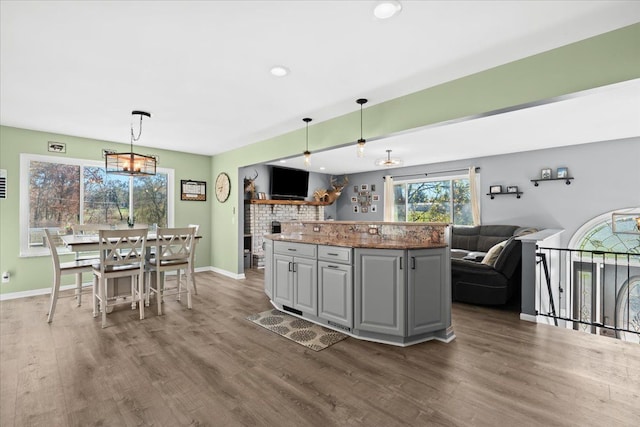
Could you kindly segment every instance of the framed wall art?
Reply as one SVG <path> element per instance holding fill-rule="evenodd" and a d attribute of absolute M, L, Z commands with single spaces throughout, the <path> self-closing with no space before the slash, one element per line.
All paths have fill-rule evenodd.
<path fill-rule="evenodd" d="M 206 181 L 181 180 L 181 200 L 192 201 L 206 201 Z"/>

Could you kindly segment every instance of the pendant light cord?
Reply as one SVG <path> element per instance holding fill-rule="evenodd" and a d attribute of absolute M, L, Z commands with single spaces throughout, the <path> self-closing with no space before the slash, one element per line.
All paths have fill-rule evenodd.
<path fill-rule="evenodd" d="M 360 104 L 361 110 L 361 121 L 360 119 L 361 125 L 361 136 L 360 140 L 363 140 L 363 103 Z"/>

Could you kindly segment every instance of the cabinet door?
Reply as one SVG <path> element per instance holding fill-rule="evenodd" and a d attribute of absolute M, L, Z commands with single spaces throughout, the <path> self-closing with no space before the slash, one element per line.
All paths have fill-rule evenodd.
<path fill-rule="evenodd" d="M 271 299 L 273 298 L 273 240 L 265 239 L 263 243 L 263 247 L 265 255 L 264 283 L 265 294 Z"/>
<path fill-rule="evenodd" d="M 354 328 L 360 330 L 401 336 L 405 336 L 406 331 L 405 310 L 405 281 L 404 250 L 368 249 L 355 249 L 355 311 Z"/>
<path fill-rule="evenodd" d="M 353 328 L 353 288 L 352 267 L 349 265 L 343 265 L 335 263 L 318 261 L 318 317 L 334 322 L 349 328 Z"/>
<path fill-rule="evenodd" d="M 275 254 L 274 253 L 273 272 L 273 300 L 278 303 L 292 307 L 294 302 L 293 297 L 293 257 Z"/>
<path fill-rule="evenodd" d="M 410 250 L 408 254 L 408 323 L 409 335 L 429 332 L 446 328 L 448 319 L 449 295 L 446 291 L 447 281 L 446 268 L 449 264 L 446 254 L 446 248 L 434 249 Z"/>
<path fill-rule="evenodd" d="M 317 316 L 318 311 L 317 296 L 317 261 L 313 259 L 302 258 L 294 257 L 293 278 L 294 276 L 294 302 L 293 307 L 301 311 Z"/>

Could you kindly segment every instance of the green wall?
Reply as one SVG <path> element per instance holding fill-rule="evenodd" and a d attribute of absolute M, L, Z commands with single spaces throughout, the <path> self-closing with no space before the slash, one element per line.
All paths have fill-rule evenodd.
<path fill-rule="evenodd" d="M 19 257 L 19 208 L 20 154 L 25 153 L 94 160 L 101 161 L 103 148 L 119 151 L 129 151 L 129 145 L 2 126 L 0 130 L 0 169 L 6 169 L 8 182 L 7 199 L 0 200 L 0 272 L 7 271 L 11 273 L 10 283 L 0 284 L 0 294 L 28 291 L 51 287 L 52 270 L 50 257 Z M 204 241 L 197 246 L 196 267 L 211 266 L 210 244 L 206 242 L 211 234 L 211 187 L 208 186 L 207 202 L 197 202 L 181 201 L 179 187 L 181 179 L 207 180 L 211 173 L 211 157 L 163 150 L 149 149 L 154 154 L 160 155 L 160 167 L 175 169 L 175 199 L 174 222 L 177 227 L 193 223 L 200 224 L 200 234 L 204 236 Z M 60 154 L 47 152 L 47 141 L 66 142 L 66 154 Z M 72 283 L 73 277 L 63 276 L 63 285 Z M 72 260 L 71 255 L 62 260 Z"/>
<path fill-rule="evenodd" d="M 555 97 L 640 77 L 640 23 L 471 75 L 367 108 L 364 138 L 371 139 L 410 129 Z M 232 191 L 232 196 L 223 204 L 214 201 L 212 208 L 213 217 L 211 242 L 212 266 L 233 273 L 241 273 L 239 248 L 241 228 L 238 224 L 238 212 L 242 198 L 240 192 Z M 238 167 L 250 165 L 299 154 L 299 141 L 304 138 L 304 128 L 296 131 L 217 155 L 212 158 L 212 182 L 219 172 L 227 172 L 234 183 L 238 183 Z M 314 145 L 319 150 L 355 142 L 359 136 L 359 112 L 355 107 L 352 113 L 313 125 Z"/>

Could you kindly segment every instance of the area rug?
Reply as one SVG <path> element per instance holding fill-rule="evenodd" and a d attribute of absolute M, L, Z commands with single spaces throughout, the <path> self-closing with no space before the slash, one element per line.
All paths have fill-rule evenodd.
<path fill-rule="evenodd" d="M 252 322 L 299 344 L 309 348 L 315 351 L 320 351 L 348 337 L 348 336 L 302 319 L 297 318 L 276 309 L 273 309 L 246 317 Z"/>

